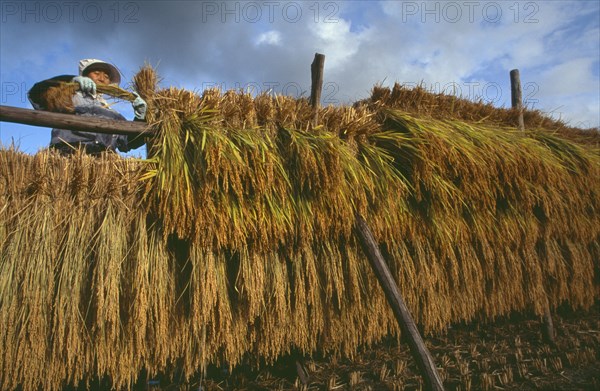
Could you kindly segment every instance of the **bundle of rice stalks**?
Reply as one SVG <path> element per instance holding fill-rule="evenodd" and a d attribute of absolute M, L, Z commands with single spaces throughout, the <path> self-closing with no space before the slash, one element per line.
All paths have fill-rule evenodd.
<path fill-rule="evenodd" d="M 484 102 L 482 98 L 474 101 L 452 94 L 429 90 L 422 84 L 415 87 L 395 83 L 391 89 L 386 87 L 375 86 L 372 91 L 371 98 L 355 103 L 356 107 L 365 105 L 372 108 L 381 107 L 391 107 L 423 117 L 429 117 L 442 120 L 449 119 L 485 124 L 493 126 L 505 126 L 518 127 L 519 110 L 510 108 L 497 108 L 490 102 Z M 531 129 L 541 129 L 558 132 L 560 136 L 577 142 L 598 145 L 600 141 L 600 129 L 582 129 L 571 126 L 559 119 L 553 119 L 539 110 L 526 107 L 523 111 L 525 127 Z"/>
<path fill-rule="evenodd" d="M 72 98 L 75 92 L 79 90 L 79 85 L 76 83 L 61 83 L 60 85 L 49 88 L 45 91 L 41 99 L 45 104 L 45 108 L 49 111 L 73 114 L 75 111 L 73 104 Z M 99 85 L 96 86 L 98 93 L 105 94 L 115 99 L 123 100 L 132 102 L 136 98 L 134 94 L 115 85 Z"/>
<path fill-rule="evenodd" d="M 427 334 L 441 332 L 453 322 L 488 321 L 517 310 L 542 314 L 546 303 L 588 309 L 598 297 L 600 153 L 593 145 L 577 144 L 543 130 L 525 131 L 448 119 L 419 118 L 391 106 L 321 108 L 318 125 L 312 125 L 312 110 L 306 100 L 210 90 L 200 96 L 186 90 L 157 88 L 157 75 L 147 66 L 135 77 L 136 88 L 149 104 L 148 120 L 155 133 L 149 144 L 149 159 L 142 161 L 106 156 L 96 159 L 81 154 L 66 158 L 44 150 L 32 157 L 9 149 L 0 152 L 0 388 L 51 389 L 107 376 L 115 389 L 131 386 L 141 372 L 192 375 L 210 363 L 233 366 L 245 360 L 254 365 L 271 362 L 288 351 L 352 356 L 358 348 L 400 331 L 352 231 L 355 211 L 366 217 L 386 256 L 412 314 Z"/>

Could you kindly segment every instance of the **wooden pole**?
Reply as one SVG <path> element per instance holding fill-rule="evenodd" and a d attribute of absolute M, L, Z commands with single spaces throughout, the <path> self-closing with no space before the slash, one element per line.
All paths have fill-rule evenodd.
<path fill-rule="evenodd" d="M 544 311 L 542 335 L 545 342 L 551 345 L 555 346 L 556 344 L 555 337 L 555 333 L 553 321 L 551 312 L 548 300 L 547 299 L 546 304 Z"/>
<path fill-rule="evenodd" d="M 522 103 L 522 92 L 520 78 L 519 69 L 514 69 L 510 71 L 511 89 L 511 100 L 512 108 L 516 108 L 519 112 L 518 122 L 518 126 L 520 130 L 524 130 L 523 108 Z"/>
<path fill-rule="evenodd" d="M 522 94 L 519 70 L 517 69 L 510 70 L 511 90 L 511 103 L 513 108 L 517 108 L 519 112 L 518 125 L 520 130 L 524 130 L 523 108 L 522 101 Z M 555 335 L 553 322 L 549 302 L 547 299 L 546 301 L 543 318 L 543 323 L 542 336 L 545 341 L 553 345 L 555 344 Z"/>
<path fill-rule="evenodd" d="M 520 78 L 520 74 L 518 69 L 514 69 L 510 71 L 511 89 L 511 105 L 519 111 L 518 124 L 520 130 L 524 130 L 523 108 L 522 101 L 522 92 Z M 543 318 L 543 327 L 542 334 L 545 341 L 551 344 L 555 344 L 555 336 L 553 322 L 550 308 L 548 300 L 546 302 Z"/>
<path fill-rule="evenodd" d="M 416 325 L 384 260 L 377 243 L 372 233 L 363 217 L 356 213 L 356 228 L 365 253 L 385 293 L 387 299 L 399 324 L 403 335 L 407 337 L 411 352 L 424 378 L 427 390 L 432 390 L 437 391 L 444 390 L 443 383 L 429 351 L 425 345 Z"/>
<path fill-rule="evenodd" d="M 313 120 L 313 124 L 316 126 L 318 119 L 318 109 L 320 105 L 321 96 L 323 81 L 325 55 L 316 53 L 314 59 L 311 65 L 311 91 L 310 102 L 312 107 L 314 111 Z"/>
<path fill-rule="evenodd" d="M 517 69 L 510 70 L 511 88 L 511 103 L 513 108 L 517 108 L 519 111 L 519 129 L 524 130 L 523 108 L 522 103 L 522 94 L 519 70 Z M 553 322 L 550 308 L 548 300 L 546 301 L 543 318 L 543 325 L 542 334 L 543 338 L 547 343 L 554 344 L 555 342 L 555 336 Z"/>
<path fill-rule="evenodd" d="M 150 135 L 152 131 L 145 122 L 123 121 L 106 119 L 95 117 L 56 113 L 38 110 L 34 110 L 0 105 L 0 121 L 26 124 L 35 126 L 56 128 L 97 133 L 101 133 L 131 135 L 139 135 L 144 132 Z"/>
<path fill-rule="evenodd" d="M 325 55 L 317 53 L 315 53 L 315 57 L 311 65 L 311 90 L 310 103 L 313 109 L 313 126 L 316 126 L 318 119 L 318 109 L 320 106 L 320 102 L 323 80 L 323 75 Z M 300 380 L 304 385 L 308 385 L 310 375 L 305 365 L 304 358 L 299 356 L 295 362 L 296 366 L 296 371 Z"/>

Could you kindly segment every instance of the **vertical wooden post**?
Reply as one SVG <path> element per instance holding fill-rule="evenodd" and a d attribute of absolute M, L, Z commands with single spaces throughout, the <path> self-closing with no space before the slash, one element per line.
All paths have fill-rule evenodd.
<path fill-rule="evenodd" d="M 519 110 L 518 125 L 520 130 L 524 130 L 523 108 L 522 101 L 522 92 L 520 78 L 519 69 L 514 69 L 510 71 L 511 91 L 511 100 L 512 108 L 515 108 Z"/>
<path fill-rule="evenodd" d="M 511 103 L 513 108 L 517 108 L 519 111 L 519 129 L 524 130 L 523 108 L 522 101 L 522 93 L 519 70 L 517 69 L 510 70 L 511 90 Z M 544 322 L 542 333 L 543 339 L 548 343 L 555 345 L 555 334 L 553 322 L 548 298 L 546 300 L 543 318 L 543 324 Z"/>
<path fill-rule="evenodd" d="M 425 385 L 427 390 L 439 391 L 444 390 L 443 383 L 430 353 L 424 343 L 422 338 L 412 317 L 388 268 L 372 233 L 363 217 L 357 213 L 355 217 L 356 221 L 356 229 L 366 255 L 385 293 L 387 299 L 399 324 L 403 335 L 407 337 L 411 352 L 418 366 L 425 381 Z"/>
<path fill-rule="evenodd" d="M 542 336 L 544 341 L 549 344 L 554 345 L 556 344 L 555 337 L 555 333 L 553 321 L 550 308 L 549 301 L 550 300 L 546 299 L 546 303 L 544 311 L 543 319 L 543 323 Z"/>
<path fill-rule="evenodd" d="M 522 93 L 519 70 L 517 69 L 510 70 L 511 90 L 511 104 L 513 108 L 517 108 L 519 112 L 518 125 L 520 130 L 524 130 L 523 108 L 522 101 Z M 553 322 L 548 298 L 546 301 L 543 318 L 543 324 L 542 335 L 545 342 L 554 345 L 555 343 L 555 334 Z"/>
<path fill-rule="evenodd" d="M 311 65 L 311 90 L 310 103 L 313 109 L 313 126 L 317 126 L 318 116 L 318 110 L 320 106 L 321 92 L 322 90 L 324 65 L 325 55 L 316 53 L 314 59 Z M 304 357 L 298 357 L 295 362 L 298 377 L 302 384 L 307 385 L 309 381 L 310 376 L 306 367 L 304 364 Z"/>
<path fill-rule="evenodd" d="M 313 125 L 317 126 L 316 125 L 318 120 L 318 110 L 320 106 L 321 95 L 323 82 L 323 78 L 325 55 L 316 53 L 314 59 L 311 65 L 311 91 L 310 102 L 314 112 L 313 121 Z"/>
<path fill-rule="evenodd" d="M 366 255 L 369 260 L 375 274 L 383 289 L 403 333 L 408 339 L 410 349 L 421 371 L 425 381 L 427 390 L 438 391 L 444 391 L 443 383 L 431 356 L 420 335 L 415 323 L 402 298 L 389 269 L 384 261 L 378 246 L 366 222 L 360 215 L 356 214 L 355 225 Z M 313 124 L 316 125 L 318 120 L 318 109 L 320 105 L 321 92 L 323 83 L 323 74 L 325 55 L 317 53 L 311 65 L 311 76 L 312 80 L 310 102 L 314 111 Z M 299 375 L 303 372 L 297 361 Z"/>

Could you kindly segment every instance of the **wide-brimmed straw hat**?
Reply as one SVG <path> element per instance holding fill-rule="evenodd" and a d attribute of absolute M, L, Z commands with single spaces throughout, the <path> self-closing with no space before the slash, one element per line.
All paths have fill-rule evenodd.
<path fill-rule="evenodd" d="M 113 65 L 104 61 L 96 59 L 84 59 L 79 61 L 79 75 L 82 76 L 93 70 L 101 70 L 106 71 L 109 77 L 111 84 L 120 84 L 121 79 L 119 70 Z"/>

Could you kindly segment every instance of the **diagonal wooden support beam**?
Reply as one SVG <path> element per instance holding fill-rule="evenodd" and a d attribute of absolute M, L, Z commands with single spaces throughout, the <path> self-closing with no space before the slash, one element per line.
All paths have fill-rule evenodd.
<path fill-rule="evenodd" d="M 357 213 L 355 217 L 356 219 L 355 226 L 365 253 L 393 311 L 396 318 L 401 329 L 402 334 L 407 338 L 410 350 L 425 381 L 426 390 L 439 391 L 444 391 L 443 383 L 430 353 L 426 346 L 408 309 L 404 301 L 389 269 L 381 253 L 378 245 L 371 231 L 363 217 Z"/>

